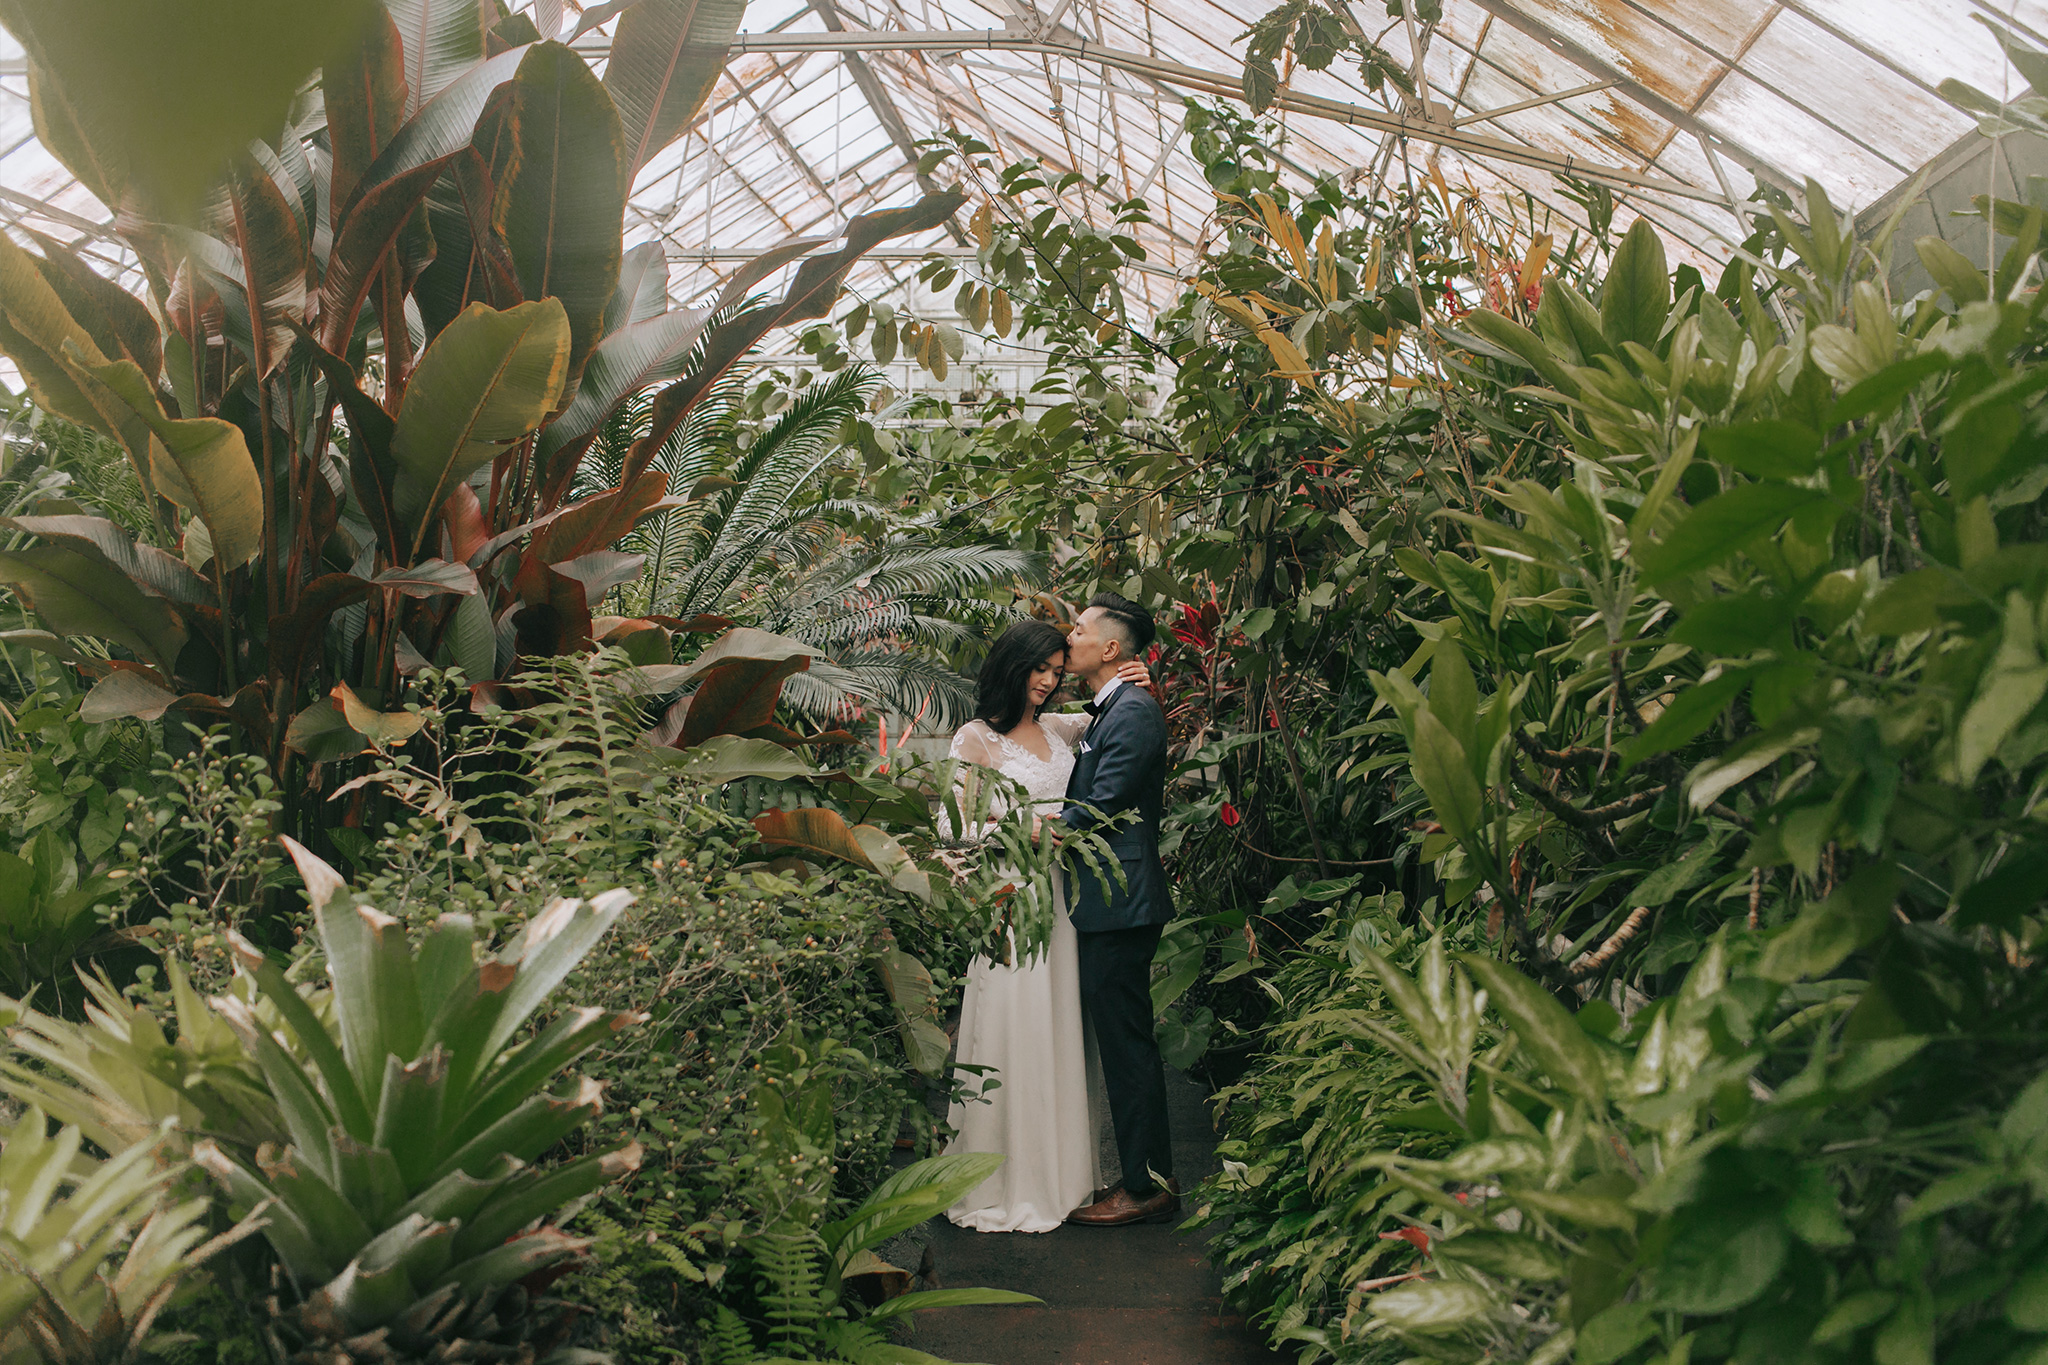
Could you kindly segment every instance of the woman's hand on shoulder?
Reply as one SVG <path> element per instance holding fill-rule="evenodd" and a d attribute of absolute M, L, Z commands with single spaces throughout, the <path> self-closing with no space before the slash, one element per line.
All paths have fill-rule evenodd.
<path fill-rule="evenodd" d="M 1134 659 L 1123 664 L 1115 675 L 1119 680 L 1147 689 L 1151 687 L 1153 680 L 1145 661 Z"/>

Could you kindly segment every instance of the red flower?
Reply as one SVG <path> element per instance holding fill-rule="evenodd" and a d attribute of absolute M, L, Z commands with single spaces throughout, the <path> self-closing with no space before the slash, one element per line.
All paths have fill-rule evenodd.
<path fill-rule="evenodd" d="M 1236 827 L 1241 821 L 1242 817 L 1239 811 L 1230 802 L 1224 802 L 1219 811 L 1219 818 L 1226 827 Z"/>
<path fill-rule="evenodd" d="M 1384 1240 L 1403 1240 L 1408 1242 L 1418 1251 L 1426 1255 L 1429 1250 L 1429 1234 L 1421 1228 L 1412 1226 L 1395 1231 L 1379 1233 L 1379 1239 Z"/>

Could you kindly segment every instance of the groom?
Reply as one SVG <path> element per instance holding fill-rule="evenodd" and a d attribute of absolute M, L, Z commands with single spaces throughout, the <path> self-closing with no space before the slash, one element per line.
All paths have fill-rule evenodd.
<path fill-rule="evenodd" d="M 1159 849 L 1167 764 L 1167 729 L 1160 707 L 1147 691 L 1118 681 L 1117 668 L 1147 652 L 1155 639 L 1155 625 L 1143 608 L 1111 592 L 1093 598 L 1068 637 L 1067 668 L 1095 694 L 1087 709 L 1094 718 L 1079 746 L 1060 819 L 1068 828 L 1085 830 L 1097 821 L 1089 807 L 1106 815 L 1135 810 L 1138 820 L 1106 831 L 1104 840 L 1120 861 L 1125 883 L 1121 888 L 1078 862 L 1072 870 L 1071 922 L 1078 935 L 1081 1000 L 1095 1034 L 1110 1101 L 1122 1171 L 1122 1185 L 1067 1218 L 1070 1223 L 1100 1227 L 1171 1220 L 1180 1208 L 1172 1167 L 1162 1060 L 1155 1038 L 1150 986 L 1151 964 L 1164 926 L 1174 915 Z"/>

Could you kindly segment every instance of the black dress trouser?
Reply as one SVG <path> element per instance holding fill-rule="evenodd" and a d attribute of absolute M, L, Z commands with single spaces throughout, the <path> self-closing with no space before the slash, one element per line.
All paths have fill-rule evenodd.
<path fill-rule="evenodd" d="M 1163 1064 L 1156 1040 L 1150 989 L 1151 966 L 1164 926 L 1152 925 L 1110 931 L 1077 933 L 1081 1001 L 1094 1033 L 1106 1084 L 1126 1191 L 1140 1199 L 1157 1191 L 1151 1172 L 1163 1177 L 1173 1175 Z"/>

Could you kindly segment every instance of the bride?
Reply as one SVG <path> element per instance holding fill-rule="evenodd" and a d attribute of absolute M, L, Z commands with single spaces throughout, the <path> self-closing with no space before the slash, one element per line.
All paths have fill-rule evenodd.
<path fill-rule="evenodd" d="M 996 1152 L 1009 1158 L 999 1170 L 948 1210 L 950 1222 L 983 1232 L 1046 1232 L 1058 1227 L 1071 1211 L 1089 1203 L 1101 1179 L 1097 1127 L 1090 1117 L 1089 1050 L 1084 1039 L 1075 932 L 1067 920 L 1063 889 L 1055 878 L 1055 919 L 1046 953 L 1010 967 L 979 955 L 969 968 L 958 1038 L 957 1064 L 991 1071 L 1000 1084 L 983 1099 L 954 1104 L 948 1119 L 957 1134 L 947 1152 Z M 1041 817 L 1060 810 L 1088 715 L 1042 714 L 1063 676 L 1067 641 L 1060 630 L 1040 620 L 1013 623 L 996 639 L 978 676 L 976 718 L 954 734 L 951 756 L 998 771 L 1027 788 Z M 1149 673 L 1135 660 L 1118 675 L 1126 682 L 1149 684 Z M 959 1078 L 971 1090 L 979 1082 L 970 1070 Z"/>

